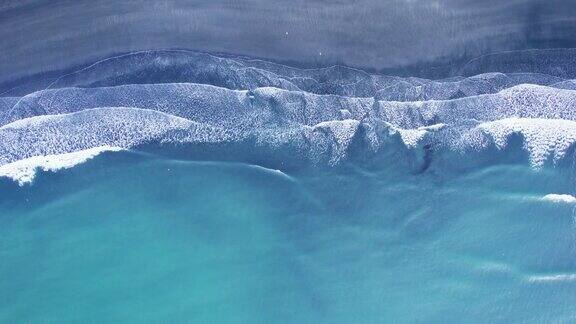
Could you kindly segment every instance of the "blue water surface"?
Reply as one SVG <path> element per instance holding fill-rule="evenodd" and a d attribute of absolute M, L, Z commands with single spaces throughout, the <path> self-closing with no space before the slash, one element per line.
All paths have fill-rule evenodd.
<path fill-rule="evenodd" d="M 574 318 L 575 260 L 573 207 L 537 199 L 548 191 L 569 190 L 571 181 L 553 171 L 537 172 L 525 166 L 499 165 L 468 173 L 447 176 L 365 171 L 354 166 L 328 172 L 298 172 L 290 174 L 246 164 L 214 162 L 187 162 L 133 153 L 104 155 L 74 169 L 40 175 L 33 186 L 19 187 L 10 181 L 1 182 L 0 253 L 0 292 L 4 297 L 0 307 L 0 322 L 78 322 L 325 323 L 440 322 L 566 322 Z"/>

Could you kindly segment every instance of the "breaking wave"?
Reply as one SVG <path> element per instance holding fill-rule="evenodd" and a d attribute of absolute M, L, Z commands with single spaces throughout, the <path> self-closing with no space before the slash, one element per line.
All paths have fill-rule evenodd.
<path fill-rule="evenodd" d="M 576 82 L 567 62 L 576 57 L 572 50 L 557 50 L 555 55 L 561 59 L 544 61 L 542 57 L 551 53 L 530 56 L 536 68 L 520 71 L 483 73 L 467 77 L 461 76 L 440 80 L 379 75 L 341 66 L 315 69 L 300 69 L 259 60 L 184 51 L 148 51 L 131 53 L 106 59 L 53 79 L 24 83 L 15 89 L 26 94 L 8 90 L 0 100 L 0 168 L 44 157 L 108 147 L 126 149 L 151 150 L 193 159 L 217 159 L 255 162 L 260 165 L 278 168 L 293 166 L 333 167 L 349 162 L 372 163 L 386 158 L 401 159 L 410 171 L 423 171 L 430 167 L 465 166 L 478 162 L 493 163 L 515 154 L 535 168 L 569 164 L 576 137 Z M 481 71 L 483 66 L 503 67 L 510 54 L 472 60 L 462 70 L 463 75 Z M 27 170 L 25 179 L 32 179 Z"/>

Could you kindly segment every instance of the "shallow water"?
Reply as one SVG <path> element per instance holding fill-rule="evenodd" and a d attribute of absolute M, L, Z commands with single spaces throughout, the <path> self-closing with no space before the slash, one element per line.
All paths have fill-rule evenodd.
<path fill-rule="evenodd" d="M 76 168 L 53 173 L 40 173 L 33 186 L 21 186 L 4 179 L 0 184 L 0 292 L 6 297 L 0 305 L 0 322 L 88 322 L 307 323 L 316 321 L 333 323 L 430 322 L 568 322 L 574 319 L 576 279 L 574 205 L 541 200 L 548 193 L 571 193 L 573 182 L 557 170 L 535 171 L 527 166 L 501 164 L 471 172 L 446 175 L 366 170 L 352 165 L 324 172 L 297 171 L 291 174 L 240 163 L 178 161 L 139 153 L 104 154 Z"/>

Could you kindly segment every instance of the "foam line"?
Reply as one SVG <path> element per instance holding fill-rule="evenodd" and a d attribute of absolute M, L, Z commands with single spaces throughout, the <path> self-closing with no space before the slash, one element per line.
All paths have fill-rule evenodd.
<path fill-rule="evenodd" d="M 95 157 L 104 152 L 117 152 L 123 150 L 122 148 L 106 146 L 101 146 L 79 151 L 55 155 L 35 156 L 4 165 L 0 165 L 0 177 L 7 177 L 17 182 L 21 186 L 33 182 L 38 170 L 54 172 L 64 169 L 68 169 L 85 162 Z"/>
<path fill-rule="evenodd" d="M 551 203 L 568 204 L 575 204 L 576 202 L 576 197 L 566 194 L 548 194 L 542 197 L 543 202 L 544 201 L 553 202 Z"/>

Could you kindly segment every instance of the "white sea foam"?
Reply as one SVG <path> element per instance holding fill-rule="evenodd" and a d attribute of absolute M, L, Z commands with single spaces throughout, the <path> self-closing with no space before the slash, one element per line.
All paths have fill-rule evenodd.
<path fill-rule="evenodd" d="M 117 107 L 90 109 L 70 114 L 33 117 L 11 123 L 0 128 L 0 165 L 35 156 L 41 156 L 67 153 L 102 146 L 110 146 L 128 149 L 138 145 L 153 142 L 170 141 L 187 142 L 191 141 L 209 143 L 227 139 L 226 133 L 219 129 L 211 126 L 193 122 L 186 119 L 155 111 L 142 109 Z"/>
<path fill-rule="evenodd" d="M 576 122 L 567 120 L 551 119 L 510 118 L 481 124 L 479 128 L 492 136 L 496 145 L 501 149 L 506 148 L 509 139 L 512 134 L 521 134 L 524 138 L 524 147 L 529 153 L 532 166 L 537 168 L 542 166 L 552 154 L 553 161 L 555 162 L 561 159 L 567 151 L 576 141 Z"/>
<path fill-rule="evenodd" d="M 0 165 L 35 156 L 60 154 L 102 146 L 129 148 L 150 143 L 242 143 L 275 152 L 289 149 L 312 161 L 334 165 L 350 157 L 350 148 L 355 142 L 369 153 L 378 152 L 387 143 L 396 143 L 398 136 L 405 147 L 419 150 L 424 140 L 428 147 L 460 151 L 471 149 L 479 152 L 494 145 L 505 151 L 511 138 L 520 135 L 533 167 L 538 168 L 550 161 L 555 163 L 563 159 L 576 141 L 576 91 L 561 89 L 567 82 L 560 78 L 542 74 L 528 73 L 509 74 L 493 73 L 435 81 L 416 78 L 403 78 L 368 74 L 362 71 L 340 67 L 304 70 L 258 61 L 217 58 L 210 55 L 165 53 L 161 55 L 144 52 L 106 60 L 60 79 L 52 85 L 57 88 L 35 92 L 21 98 L 8 98 L 0 117 L 0 154 Z M 190 83 L 145 83 L 155 81 L 166 63 L 181 68 L 176 80 Z M 134 75 L 134 64 L 142 69 Z M 137 81 L 134 85 L 121 83 Z M 91 88 L 94 83 L 103 86 Z"/>
<path fill-rule="evenodd" d="M 0 166 L 0 177 L 7 177 L 17 182 L 20 186 L 33 181 L 38 170 L 54 172 L 63 169 L 68 169 L 85 162 L 104 152 L 117 152 L 123 148 L 106 146 L 101 146 L 80 151 L 55 155 L 35 156 L 11 163 L 5 164 Z"/>
<path fill-rule="evenodd" d="M 92 89 L 62 89 L 26 97 L 5 115 L 5 120 L 13 122 L 0 128 L 0 136 L 5 138 L 6 154 L 0 152 L 0 164 L 35 155 L 55 154 L 104 145 L 128 148 L 147 141 L 163 141 L 168 131 L 179 130 L 189 132 L 190 127 L 198 128 L 193 134 L 179 139 L 200 142 L 213 140 L 218 132 L 223 139 L 227 131 L 235 133 L 234 141 L 254 135 L 258 142 L 278 147 L 298 138 L 307 138 L 310 144 L 292 143 L 304 150 L 308 150 L 301 145 L 312 145 L 321 151 L 309 152 L 313 155 L 332 154 L 327 158 L 332 165 L 346 158 L 348 147 L 355 137 L 360 124 L 365 124 L 367 130 L 373 131 L 375 123 L 385 122 L 398 131 L 406 147 L 416 147 L 429 133 L 437 133 L 446 128 L 461 134 L 465 140 L 448 141 L 441 136 L 431 138 L 431 143 L 441 141 L 455 147 L 468 146 L 482 151 L 487 139 L 478 135 L 487 134 L 500 149 L 506 149 L 510 135 L 517 133 L 522 135 L 533 166 L 540 167 L 552 156 L 555 162 L 562 159 L 576 138 L 576 116 L 573 116 L 576 92 L 563 90 L 554 97 L 552 88 L 521 86 L 500 93 L 447 101 L 408 102 L 376 102 L 370 99 L 327 96 L 270 88 L 261 88 L 248 91 L 235 91 L 212 86 L 191 84 L 163 84 L 159 85 L 137 85 Z M 382 134 L 368 133 L 362 134 L 370 138 L 369 143 L 376 143 Z"/>
<path fill-rule="evenodd" d="M 571 204 L 575 204 L 576 202 L 576 197 L 566 194 L 548 194 L 540 198 L 544 201 L 548 201 L 554 203 Z"/>
<path fill-rule="evenodd" d="M 431 80 L 419 78 L 406 78 L 374 74 L 348 67 L 336 66 L 314 69 L 299 69 L 275 63 L 243 58 L 218 57 L 210 54 L 178 50 L 163 50 L 159 51 L 141 51 L 124 54 L 102 60 L 82 69 L 65 75 L 50 84 L 50 88 L 85 87 L 94 84 L 105 86 L 112 86 L 130 82 L 131 73 L 138 70 L 139 83 L 165 83 L 164 75 L 157 72 L 170 67 L 177 68 L 177 74 L 173 78 L 181 82 L 210 84 L 232 89 L 253 89 L 259 87 L 273 87 L 291 90 L 299 90 L 320 94 L 333 94 L 356 97 L 373 97 L 383 100 L 414 101 L 419 100 L 441 100 L 496 92 L 515 85 L 526 83 L 548 85 L 561 83 L 565 79 L 538 73 L 486 73 L 466 78 L 462 77 L 443 80 Z"/>
<path fill-rule="evenodd" d="M 412 148 L 416 147 L 425 136 L 430 132 L 435 132 L 440 130 L 444 128 L 446 124 L 439 123 L 441 124 L 437 124 L 428 126 L 422 126 L 415 129 L 397 129 L 401 137 L 403 142 L 407 147 Z"/>
<path fill-rule="evenodd" d="M 539 282 L 543 283 L 546 282 L 572 282 L 576 281 L 576 274 L 558 274 L 554 275 L 537 275 L 529 276 L 527 280 L 530 282 L 538 283 Z"/>
<path fill-rule="evenodd" d="M 358 129 L 360 123 L 356 120 L 345 120 L 341 121 L 332 121 L 322 122 L 314 126 L 314 131 L 321 131 L 329 133 L 332 137 L 333 147 L 332 146 L 333 154 L 330 163 L 334 164 L 346 158 L 347 150 Z"/>

